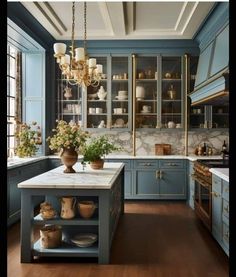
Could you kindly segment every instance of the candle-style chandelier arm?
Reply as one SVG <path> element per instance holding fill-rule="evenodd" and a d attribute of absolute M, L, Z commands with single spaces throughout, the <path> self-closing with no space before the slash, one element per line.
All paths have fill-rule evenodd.
<path fill-rule="evenodd" d="M 84 2 L 84 37 L 83 35 L 84 40 L 83 47 L 76 48 L 74 39 L 75 31 L 75 2 L 72 3 L 72 25 L 71 44 L 69 54 L 66 54 L 66 44 L 62 43 L 54 43 L 54 50 L 55 54 L 54 55 L 61 71 L 64 76 L 67 80 L 70 85 L 77 85 L 85 87 L 90 86 L 96 87 L 99 85 L 103 71 L 103 67 L 101 64 L 97 64 L 95 58 L 88 58 L 87 49 L 87 4 L 88 3 Z"/>

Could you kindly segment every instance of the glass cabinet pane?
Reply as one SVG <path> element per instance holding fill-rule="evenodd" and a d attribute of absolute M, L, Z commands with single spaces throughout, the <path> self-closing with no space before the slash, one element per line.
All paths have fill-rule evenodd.
<path fill-rule="evenodd" d="M 72 85 L 68 84 L 66 80 L 62 79 L 58 81 L 57 86 L 57 105 L 56 109 L 57 119 L 65 120 L 65 121 L 69 123 L 71 121 L 75 123 L 82 124 L 81 119 L 82 121 L 82 100 L 81 93 L 80 89 L 78 85 Z"/>
<path fill-rule="evenodd" d="M 229 126 L 229 106 L 228 104 L 226 105 L 214 105 L 212 108 L 212 128 L 228 128 Z"/>
<path fill-rule="evenodd" d="M 87 101 L 86 112 L 87 118 L 86 123 L 87 123 L 85 127 L 88 128 L 107 128 L 109 123 L 108 120 L 108 96 L 107 89 L 108 91 L 107 80 L 107 57 L 96 57 L 97 64 L 101 64 L 102 66 L 103 72 L 99 85 L 96 87 L 91 86 L 87 87 Z"/>
<path fill-rule="evenodd" d="M 111 57 L 111 74 L 112 78 L 111 85 L 111 99 L 112 103 L 111 108 L 111 128 L 128 128 L 131 123 L 131 119 L 129 120 L 130 107 L 129 103 L 131 102 L 131 93 L 129 90 L 129 86 L 128 77 L 132 76 L 128 76 L 129 62 L 128 57 Z"/>
<path fill-rule="evenodd" d="M 161 128 L 182 128 L 182 77 L 181 79 L 182 74 L 181 57 L 162 57 L 162 71 L 161 94 L 161 104 L 162 108 L 161 119 L 162 117 L 161 124 Z"/>
<path fill-rule="evenodd" d="M 136 128 L 157 128 L 157 121 L 158 115 L 157 106 L 158 96 L 157 98 L 158 84 L 158 72 L 157 68 L 158 58 L 157 56 L 138 56 L 136 60 L 136 92 L 135 115 L 135 120 Z"/>

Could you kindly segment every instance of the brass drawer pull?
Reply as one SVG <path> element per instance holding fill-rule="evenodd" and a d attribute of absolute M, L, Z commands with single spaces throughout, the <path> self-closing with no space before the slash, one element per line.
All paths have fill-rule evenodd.
<path fill-rule="evenodd" d="M 213 191 L 213 192 L 210 193 L 215 197 L 219 197 L 221 195 L 218 193 Z"/>
<path fill-rule="evenodd" d="M 224 209 L 228 214 L 229 212 L 229 206 L 227 204 L 227 207 L 224 207 Z"/>
<path fill-rule="evenodd" d="M 159 178 L 162 179 L 163 177 L 163 173 L 165 173 L 161 170 L 160 169 L 160 174 Z"/>
<path fill-rule="evenodd" d="M 173 163 L 167 163 L 168 166 L 177 166 L 179 164 Z"/>
<path fill-rule="evenodd" d="M 160 171 L 158 170 L 156 170 L 156 179 L 159 179 L 160 177 Z"/>
<path fill-rule="evenodd" d="M 145 163 L 142 165 L 147 166 L 151 166 L 151 163 Z"/>

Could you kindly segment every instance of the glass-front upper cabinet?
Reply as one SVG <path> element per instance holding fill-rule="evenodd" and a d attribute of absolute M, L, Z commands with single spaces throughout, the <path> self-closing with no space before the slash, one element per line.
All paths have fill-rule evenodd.
<path fill-rule="evenodd" d="M 81 91 L 78 85 L 71 85 L 64 79 L 58 79 L 57 84 L 57 99 L 56 114 L 56 118 L 60 120 L 63 120 L 69 123 L 70 122 L 78 123 L 78 124 L 82 125 L 82 111 L 83 107 L 82 102 L 82 98 Z"/>
<path fill-rule="evenodd" d="M 158 98 L 158 62 L 159 56 L 146 56 L 138 55 L 135 59 L 136 68 L 135 69 L 135 76 L 136 80 L 135 81 L 136 85 L 135 96 L 136 96 L 135 101 L 135 124 L 136 128 L 156 128 L 158 120 L 158 108 L 157 104 Z"/>
<path fill-rule="evenodd" d="M 132 102 L 131 95 L 132 97 L 131 88 L 131 56 L 111 56 L 111 115 L 110 128 L 130 128 L 132 123 L 131 117 L 129 116 L 131 113 Z"/>
<path fill-rule="evenodd" d="M 87 98 L 84 104 L 85 108 L 84 125 L 85 128 L 106 128 L 109 124 L 109 115 L 108 117 L 109 109 L 109 101 L 108 68 L 108 56 L 99 56 L 97 57 L 93 55 L 94 58 L 96 58 L 96 63 L 102 65 L 102 74 L 101 79 L 99 85 L 95 87 L 91 86 L 87 86 Z"/>
<path fill-rule="evenodd" d="M 178 56 L 169 56 L 167 57 L 162 57 L 161 64 L 161 128 L 183 128 L 183 91 L 182 86 L 183 80 L 182 75 L 183 77 L 182 70 L 182 57 Z"/>

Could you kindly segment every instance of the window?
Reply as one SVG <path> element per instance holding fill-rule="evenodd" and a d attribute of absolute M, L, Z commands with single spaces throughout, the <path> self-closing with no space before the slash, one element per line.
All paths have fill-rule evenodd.
<path fill-rule="evenodd" d="M 16 123 L 15 119 L 21 120 L 20 108 L 21 104 L 20 102 L 21 96 L 21 82 L 19 81 L 21 69 L 19 67 L 20 63 L 17 61 L 21 59 L 17 50 L 10 45 L 7 45 L 7 153 L 8 157 L 14 157 L 14 149 L 16 144 L 15 135 L 14 137 L 15 129 L 15 123 Z"/>

